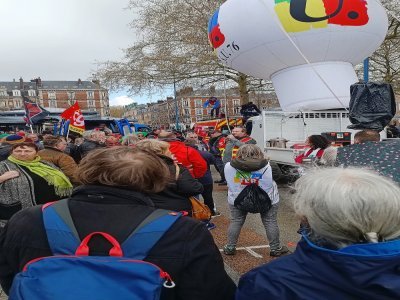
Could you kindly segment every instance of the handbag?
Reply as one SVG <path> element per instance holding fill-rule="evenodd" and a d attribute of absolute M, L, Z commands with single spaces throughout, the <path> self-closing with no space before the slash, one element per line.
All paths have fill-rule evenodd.
<path fill-rule="evenodd" d="M 202 221 L 209 221 L 211 218 L 211 211 L 208 207 L 208 206 L 201 202 L 196 198 L 190 195 L 189 199 L 191 203 L 192 209 L 192 218 Z M 175 165 L 176 170 L 176 174 L 175 179 L 178 180 L 179 176 L 179 166 Z"/>
<path fill-rule="evenodd" d="M 188 198 L 191 202 L 192 208 L 192 218 L 202 221 L 209 221 L 211 218 L 211 212 L 207 205 L 206 205 L 198 200 L 198 199 L 192 196 Z"/>

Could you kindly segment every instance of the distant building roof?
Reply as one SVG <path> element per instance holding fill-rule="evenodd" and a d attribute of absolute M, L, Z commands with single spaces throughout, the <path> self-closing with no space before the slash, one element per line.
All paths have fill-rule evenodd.
<path fill-rule="evenodd" d="M 91 81 L 77 81 L 79 80 L 71 81 L 45 81 L 41 80 L 41 86 L 38 85 L 36 81 L 31 81 L 23 82 L 23 90 L 36 89 L 49 90 L 66 89 L 70 90 L 89 89 L 102 89 L 106 90 L 105 88 L 97 86 L 99 85 Z M 1 81 L 0 84 L 0 89 L 6 89 L 7 91 L 11 91 L 16 89 L 20 89 L 20 82 L 18 81 L 7 82 Z"/>

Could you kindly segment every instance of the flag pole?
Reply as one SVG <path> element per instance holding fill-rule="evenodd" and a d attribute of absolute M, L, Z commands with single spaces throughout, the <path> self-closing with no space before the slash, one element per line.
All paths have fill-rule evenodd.
<path fill-rule="evenodd" d="M 33 130 L 32 124 L 29 124 L 30 129 L 32 134 L 34 133 Z"/>

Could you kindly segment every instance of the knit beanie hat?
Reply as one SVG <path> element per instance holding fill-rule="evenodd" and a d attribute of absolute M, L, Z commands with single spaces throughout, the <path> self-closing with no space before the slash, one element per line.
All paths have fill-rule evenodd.
<path fill-rule="evenodd" d="M 16 144 L 21 143 L 25 141 L 25 138 L 21 136 L 14 134 L 16 135 L 11 135 L 7 136 L 4 140 L 5 143 L 12 144 Z"/>
<path fill-rule="evenodd" d="M 4 138 L 5 138 L 10 135 L 6 133 L 1 133 L 0 136 L 0 141 Z"/>

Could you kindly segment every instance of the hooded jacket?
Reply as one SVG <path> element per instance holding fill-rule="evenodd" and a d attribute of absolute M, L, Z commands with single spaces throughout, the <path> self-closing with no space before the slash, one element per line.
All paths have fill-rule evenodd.
<path fill-rule="evenodd" d="M 266 300 L 270 299 L 293 300 L 308 299 L 339 300 L 386 300 L 400 299 L 400 240 L 379 243 L 359 244 L 348 246 L 339 250 L 325 249 L 314 244 L 305 237 L 299 243 L 296 250 L 293 254 L 285 256 L 250 271 L 241 278 L 235 300 Z"/>
<path fill-rule="evenodd" d="M 228 203 L 232 205 L 239 194 L 249 183 L 257 183 L 261 188 L 267 192 L 271 200 L 272 205 L 279 203 L 279 196 L 277 187 L 272 177 L 272 170 L 267 160 L 265 159 L 248 159 L 244 160 L 240 159 L 236 159 L 231 162 L 226 164 L 224 170 L 228 188 Z"/>
<path fill-rule="evenodd" d="M 204 223 L 192 219 L 188 217 L 182 217 L 170 228 L 150 251 L 144 260 L 157 265 L 170 274 L 177 286 L 172 289 L 163 288 L 161 294 L 161 300 L 178 300 L 182 299 L 199 300 L 229 300 L 233 298 L 235 286 L 225 271 L 221 255 Z M 81 186 L 75 189 L 68 203 L 72 218 L 78 234 L 81 239 L 95 231 L 107 232 L 117 239 L 121 244 L 129 235 L 155 208 L 151 200 L 144 194 L 130 190 L 113 187 L 101 186 Z M 15 274 L 20 272 L 26 263 L 35 258 L 52 255 L 47 239 L 42 218 L 41 206 L 36 206 L 19 212 L 11 219 L 0 235 L 0 283 L 7 294 Z M 111 246 L 106 240 L 95 236 L 91 242 L 91 255 L 107 256 Z"/>
<path fill-rule="evenodd" d="M 177 139 L 160 139 L 170 144 L 170 150 L 175 160 L 180 163 L 188 169 L 191 174 L 194 178 L 200 178 L 204 176 L 207 170 L 207 164 L 198 151 L 195 149 L 185 145 L 184 143 Z"/>

